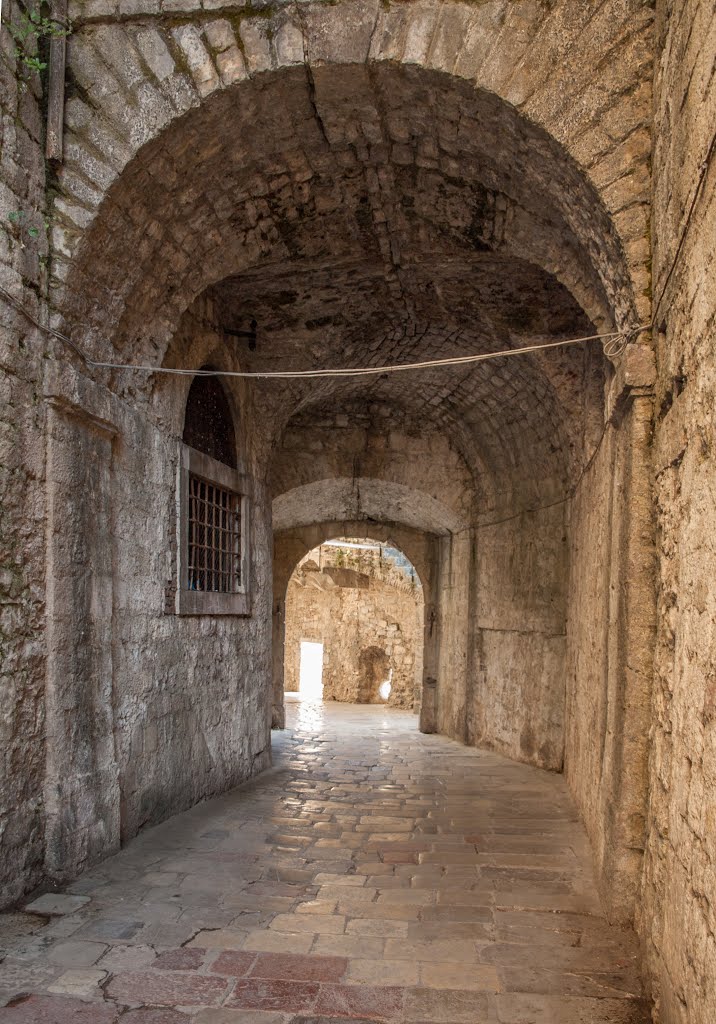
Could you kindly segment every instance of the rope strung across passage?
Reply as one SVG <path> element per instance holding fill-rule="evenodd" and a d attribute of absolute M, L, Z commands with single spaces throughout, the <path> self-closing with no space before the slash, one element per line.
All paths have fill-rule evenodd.
<path fill-rule="evenodd" d="M 585 343 L 591 341 L 602 341 L 605 354 L 610 358 L 615 358 L 622 354 L 627 345 L 640 334 L 651 329 L 651 324 L 641 325 L 629 331 L 606 333 L 548 342 L 490 352 L 409 363 L 366 367 L 317 369 L 294 371 L 240 371 L 205 369 L 189 369 L 105 362 L 91 359 L 66 335 L 43 324 L 10 293 L 0 286 L 0 293 L 7 303 L 22 314 L 39 329 L 67 344 L 84 363 L 90 368 L 177 375 L 289 380 L 369 376 L 474 364 L 491 360 L 527 354 Z"/>

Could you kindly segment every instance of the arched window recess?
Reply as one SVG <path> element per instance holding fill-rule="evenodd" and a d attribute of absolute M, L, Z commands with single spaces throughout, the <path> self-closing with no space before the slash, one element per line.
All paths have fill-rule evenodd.
<path fill-rule="evenodd" d="M 180 458 L 178 489 L 178 580 L 175 609 L 178 615 L 250 615 L 250 567 L 249 563 L 250 481 L 238 468 L 236 433 L 229 400 L 218 378 L 197 376 L 193 380 L 187 398 Z"/>

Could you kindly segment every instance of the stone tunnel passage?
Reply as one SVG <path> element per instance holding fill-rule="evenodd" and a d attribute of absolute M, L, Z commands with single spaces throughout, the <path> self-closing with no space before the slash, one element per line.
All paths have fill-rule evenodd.
<path fill-rule="evenodd" d="M 272 589 L 271 546 L 293 545 L 294 562 L 323 538 L 299 534 L 316 524 L 346 536 L 348 520 L 412 534 L 426 602 L 425 674 L 435 682 L 431 727 L 470 745 L 563 772 L 591 843 L 599 888 L 611 919 L 637 922 L 655 1017 L 663 1024 L 712 1024 L 716 1019 L 714 848 L 714 451 L 709 441 L 716 386 L 713 361 L 715 227 L 713 66 L 716 10 L 708 0 L 326 0 L 242 2 L 69 0 L 70 37 L 53 40 L 49 74 L 28 79 L 6 29 L 25 20 L 27 2 L 4 2 L 0 57 L 0 276 L 2 283 L 0 470 L 2 497 L 0 787 L 0 906 L 11 905 L 48 879 L 64 884 L 115 853 L 141 830 L 246 781 L 270 763 L 269 718 L 283 714 L 283 662 L 276 656 L 285 590 Z M 659 325 L 608 358 L 596 343 L 445 372 L 336 381 L 223 382 L 234 430 L 222 452 L 241 490 L 241 562 L 230 571 L 247 584 L 231 615 L 191 616 L 206 592 L 183 594 L 177 470 L 204 431 L 183 433 L 191 380 L 97 370 L 38 325 L 52 325 L 97 359 L 163 368 L 257 370 L 389 363 L 488 351 L 640 324 Z M 62 159 L 44 160 L 44 100 L 62 96 L 66 99 Z M 57 156 L 57 101 L 49 140 Z"/>
<path fill-rule="evenodd" d="M 649 1019 L 641 1001 L 634 935 L 607 924 L 594 885 L 586 836 L 561 777 L 435 736 L 418 734 L 409 711 L 332 703 L 290 705 L 288 729 L 276 737 L 274 767 L 249 784 L 142 833 L 121 852 L 85 874 L 59 894 L 47 894 L 29 908 L 52 918 L 20 914 L 4 919 L 2 930 L 5 959 L 0 966 L 0 993 L 26 994 L 0 1012 L 0 1024 L 115 1024 L 124 1008 L 121 1024 L 243 1024 L 355 1018 L 367 1021 L 491 1024 L 639 1024 Z M 139 1007 L 183 1008 L 172 1013 Z"/>
<path fill-rule="evenodd" d="M 422 696 L 424 605 L 422 586 L 415 569 L 399 548 L 363 537 L 331 539 L 304 555 L 291 575 L 286 594 L 284 657 L 285 692 L 311 698 L 352 703 L 382 703 L 419 711 Z M 320 680 L 308 676 L 314 658 Z M 319 668 L 317 647 L 322 647 L 322 660 Z"/>
<path fill-rule="evenodd" d="M 65 360 L 48 366 L 46 471 L 48 588 L 44 734 L 32 743 L 32 780 L 16 797 L 33 810 L 33 834 L 21 822 L 2 871 L 19 895 L 47 876 L 65 882 L 127 843 L 139 830 L 245 781 L 269 765 L 271 721 L 283 716 L 282 624 L 287 580 L 301 556 L 329 537 L 372 536 L 399 544 L 419 571 L 425 597 L 424 670 L 433 697 L 421 703 L 421 728 L 537 766 L 564 771 L 592 840 L 600 887 L 614 919 L 631 920 L 640 875 L 645 801 L 646 732 L 639 720 L 648 696 L 648 601 L 640 620 L 632 613 L 650 582 L 639 570 L 649 534 L 630 495 L 645 487 L 650 412 L 629 360 L 620 368 L 595 343 L 421 373 L 274 381 L 226 378 L 220 383 L 234 435 L 222 462 L 194 449 L 206 432 L 184 433 L 193 378 L 97 371 Z M 63 236 L 63 256 L 54 261 L 58 323 L 90 354 L 113 362 L 255 372 L 390 364 L 476 354 L 577 337 L 630 323 L 635 305 L 629 267 L 602 195 L 556 136 L 497 94 L 442 71 L 390 61 L 275 69 L 208 94 L 149 138 L 109 181 L 101 203 Z M 188 477 L 206 479 L 233 501 L 236 593 L 189 592 L 184 567 L 201 548 L 187 495 Z"/>

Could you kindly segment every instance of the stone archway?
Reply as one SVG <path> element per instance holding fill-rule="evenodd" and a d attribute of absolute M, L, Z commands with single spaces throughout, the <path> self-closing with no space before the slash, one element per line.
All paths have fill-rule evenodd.
<path fill-rule="evenodd" d="M 3 777 L 0 781 L 0 903 L 10 905 L 49 877 L 63 879 L 101 858 L 142 827 L 242 781 L 268 762 L 271 502 L 285 494 L 296 507 L 314 480 L 327 424 L 344 432 L 346 457 L 327 467 L 352 517 L 381 507 L 365 481 L 390 483 L 390 514 L 418 518 L 404 486 L 446 503 L 463 527 L 436 540 L 441 583 L 450 594 L 437 624 L 470 642 L 444 645 L 457 698 L 438 715 L 443 732 L 518 757 L 560 765 L 590 833 L 601 890 L 613 916 L 628 920 L 636 901 L 659 1016 L 714 1020 L 712 859 L 703 796 L 712 784 L 713 644 L 708 644 L 713 571 L 712 339 L 714 296 L 705 272 L 714 262 L 712 6 L 699 0 L 409 0 L 215 2 L 70 0 L 63 160 L 46 163 L 42 127 L 45 82 L 29 78 L 18 48 L 2 52 L 2 375 L 2 532 Z M 397 387 L 264 390 L 236 380 L 227 385 L 252 489 L 254 616 L 250 621 L 174 621 L 177 447 L 187 381 L 89 367 L 45 328 L 59 328 L 95 357 L 150 366 L 245 368 L 416 360 L 571 334 L 569 295 L 592 327 L 625 327 L 635 319 L 658 325 L 656 411 L 652 418 L 654 370 L 646 343 L 607 363 L 597 345 L 582 359 L 538 354 L 521 364 L 492 364 L 491 372 Z M 250 328 L 252 305 L 261 311 L 267 345 L 255 363 L 236 334 Z M 380 477 L 380 449 L 414 456 L 415 472 L 399 459 Z M 558 321 L 530 320 L 530 309 L 560 309 Z M 268 463 L 279 448 L 279 483 L 267 482 Z M 654 563 L 658 563 L 658 632 L 654 643 Z M 12 23 L 27 5 L 9 3 L 2 18 Z M 652 547 L 654 506 L 661 527 L 656 557 Z M 433 480 L 420 464 L 433 442 Z M 378 330 L 381 311 L 390 312 L 390 331 Z"/>
<path fill-rule="evenodd" d="M 53 257 L 53 297 L 59 321 L 89 353 L 114 361 L 190 369 L 198 352 L 219 350 L 221 368 L 248 369 L 420 361 L 445 353 L 461 355 L 631 325 L 646 308 L 646 141 L 640 129 L 648 109 L 645 65 L 638 57 L 650 17 L 607 2 L 592 26 L 614 49 L 633 47 L 624 85 L 601 70 L 575 73 L 567 90 L 549 90 L 549 61 L 504 65 L 517 7 L 496 21 L 486 5 L 453 4 L 425 14 L 429 40 L 403 12 L 355 4 L 349 32 L 331 33 L 344 6 L 311 5 L 240 23 L 201 13 L 193 25 L 109 25 L 91 14 L 72 42 L 71 70 L 81 77 L 100 57 L 105 69 L 89 140 L 83 133 L 84 98 L 71 103 L 67 162 L 60 175 Z M 647 492 L 650 350 L 640 343 L 609 362 L 598 345 L 478 367 L 447 379 L 436 370 L 421 377 L 273 385 L 233 381 L 228 391 L 241 409 L 255 538 L 256 619 L 203 630 L 198 624 L 149 623 L 146 607 L 165 609 L 172 582 L 173 423 L 181 386 L 122 370 L 88 375 L 80 366 L 48 374 L 47 395 L 56 405 L 86 412 L 130 442 L 114 446 L 104 479 L 120 498 L 116 536 L 137 537 L 153 523 L 154 548 L 149 553 L 118 544 L 116 613 L 108 617 L 118 676 L 136 662 L 138 680 L 157 671 L 150 655 L 155 641 L 188 643 L 194 663 L 229 700 L 214 668 L 229 648 L 248 652 L 242 670 L 261 692 L 241 691 L 252 710 L 238 769 L 208 704 L 197 709 L 185 667 L 166 664 L 159 670 L 175 686 L 146 687 L 132 707 L 131 726 L 140 737 L 157 700 L 169 732 L 191 737 L 216 787 L 264 762 L 268 678 L 269 504 L 323 475 L 347 491 L 375 478 L 397 512 L 380 511 L 379 521 L 415 521 L 403 487 L 449 507 L 455 523 L 438 536 L 443 639 L 436 716 L 441 732 L 566 772 L 592 834 L 605 890 L 628 916 L 635 888 L 644 811 L 646 740 L 639 726 L 649 689 L 650 513 L 648 503 L 625 515 L 622 494 Z M 99 736 L 97 746 L 118 753 L 133 801 L 132 829 L 174 806 L 170 779 L 152 762 L 149 736 L 142 780 L 118 697 L 119 743 Z M 535 12 L 533 27 L 545 54 L 588 45 L 589 35 L 565 2 Z M 127 498 L 145 470 L 161 482 L 162 495 L 148 509 Z M 604 140 L 588 125 L 610 113 L 632 124 L 626 136 Z M 332 459 L 312 430 L 329 421 L 347 442 Z M 123 577 L 140 579 L 145 565 L 153 566 L 152 585 L 124 593 Z M 87 605 L 88 635 L 102 637 L 107 622 Z M 241 344 L 247 317 L 260 323 L 256 349 Z M 141 469 L 131 434 L 136 430 L 150 459 Z M 58 621 L 55 665 L 61 666 L 66 640 Z M 380 450 L 394 454 L 390 473 L 379 473 Z M 138 112 L 127 136 L 125 94 Z M 377 497 L 366 487 L 350 516 Z M 445 44 L 462 27 L 457 57 Z M 645 610 L 639 624 L 627 614 L 637 604 Z M 639 769 L 621 778 L 625 756 Z"/>
<path fill-rule="evenodd" d="M 423 692 L 424 601 L 421 579 L 403 551 L 392 541 L 382 542 L 367 534 L 328 539 L 302 558 L 292 572 L 286 589 L 283 622 L 283 652 L 274 651 L 275 658 L 283 656 L 285 693 L 297 693 L 299 700 L 316 695 L 317 685 L 308 678 L 309 655 L 319 647 L 322 653 L 322 700 L 352 703 L 385 703 L 391 707 L 419 711 Z"/>
<path fill-rule="evenodd" d="M 272 728 L 283 728 L 285 724 L 284 691 L 286 636 L 286 594 L 290 579 L 299 562 L 323 543 L 347 536 L 363 537 L 395 547 L 407 555 L 421 584 L 423 617 L 421 688 L 412 701 L 414 709 L 418 714 L 426 700 L 432 703 L 430 721 L 434 721 L 432 680 L 436 679 L 440 648 L 438 613 L 439 561 L 439 539 L 430 531 L 396 523 L 381 523 L 375 520 L 336 520 L 289 527 L 280 519 L 284 526 L 274 532 L 272 667 L 273 689 Z M 421 728 L 426 724 L 421 714 Z"/>
<path fill-rule="evenodd" d="M 640 292 L 646 284 L 649 134 L 651 11 L 628 8 L 614 0 L 602 5 L 591 18 L 576 13 L 572 0 L 560 0 L 549 8 L 460 3 L 383 6 L 375 0 L 333 4 L 307 3 L 295 10 L 280 4 L 256 16 L 243 15 L 238 26 L 221 14 L 204 13 L 187 4 L 188 23 L 178 26 L 156 15 L 149 0 L 145 11 L 139 2 L 133 17 L 116 21 L 88 3 L 76 22 L 69 53 L 70 72 L 80 88 L 68 104 L 65 164 L 61 167 L 54 242 L 57 295 L 69 311 L 82 289 L 67 279 L 89 231 L 99 230 L 109 211 L 100 209 L 113 184 L 128 170 L 135 181 L 150 181 L 134 163 L 161 134 L 180 134 L 200 109 L 206 112 L 221 93 L 243 101 L 255 130 L 259 125 L 260 94 L 278 69 L 304 84 L 314 140 L 333 142 L 336 125 L 328 110 L 332 67 L 381 70 L 390 66 L 445 75 L 474 92 L 502 99 L 542 132 L 539 155 L 546 159 L 537 192 L 549 184 L 547 139 L 555 140 L 599 191 L 612 226 L 602 217 L 599 229 L 622 239 L 640 313 L 648 307 Z M 629 306 L 623 273 L 614 275 L 620 253 L 596 238 L 594 217 L 578 200 L 570 219 L 606 270 L 604 284 L 624 313 Z M 144 230 L 149 222 L 137 207 L 133 214 L 117 194 L 110 217 L 118 228 Z M 153 247 L 148 238 L 139 250 L 127 237 L 127 250 L 135 253 L 135 272 Z M 173 187 L 168 151 L 157 180 Z M 411 133 L 396 125 L 394 144 L 404 147 Z M 231 132 L 209 150 L 223 157 Z M 346 116 L 344 90 L 337 90 L 341 118 Z M 597 121 L 614 126 L 610 134 L 599 130 Z M 596 51 L 605 55 L 598 67 L 590 57 Z M 517 163 L 525 172 L 534 173 L 521 156 Z M 558 71 L 560 83 L 557 99 L 552 76 Z M 188 149 L 182 147 L 184 163 L 193 159 Z M 137 114 L 127 121 L 127 103 Z M 435 160 L 427 147 L 422 160 Z M 452 153 L 458 135 L 452 130 Z M 364 144 L 376 144 L 369 133 Z"/>

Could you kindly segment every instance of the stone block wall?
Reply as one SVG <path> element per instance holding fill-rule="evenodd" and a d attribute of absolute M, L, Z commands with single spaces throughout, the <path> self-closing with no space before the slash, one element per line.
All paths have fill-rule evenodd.
<path fill-rule="evenodd" d="M 270 667 L 270 553 L 268 505 L 264 482 L 251 473 L 255 458 L 253 435 L 244 426 L 252 420 L 251 396 L 236 382 L 226 390 L 235 415 L 241 471 L 252 481 L 249 524 L 251 613 L 247 616 L 176 615 L 173 599 L 177 584 L 178 489 L 177 478 L 185 401 L 191 377 L 169 377 L 126 399 L 79 371 L 53 367 L 43 384 L 50 417 L 47 454 L 48 531 L 47 683 L 47 774 L 45 782 L 46 847 L 45 868 L 52 878 L 67 878 L 118 847 L 145 826 L 238 784 L 270 763 L 269 723 Z M 187 315 L 175 339 L 170 359 L 201 366 L 217 346 L 208 308 Z"/>
<path fill-rule="evenodd" d="M 412 585 L 403 573 L 397 572 L 387 560 L 381 565 L 364 553 L 349 558 L 350 565 L 344 568 L 337 553 L 344 549 L 322 547 L 316 562 L 316 551 L 306 557 L 291 578 L 286 596 L 285 691 L 299 691 L 300 647 L 302 640 L 324 643 L 323 699 L 360 703 L 382 703 L 375 687 L 391 674 L 391 690 L 387 704 L 411 709 L 421 688 L 423 668 L 423 596 L 419 581 Z"/>
<path fill-rule="evenodd" d="M 73 357 L 0 302 L 0 645 L 0 903 L 10 902 L 44 877 L 72 873 L 142 827 L 246 777 L 268 762 L 270 498 L 282 528 L 348 518 L 413 527 L 431 560 L 431 671 L 439 681 L 438 724 L 443 733 L 554 769 L 562 764 L 594 845 L 601 889 L 615 916 L 628 919 L 636 903 L 659 1019 L 667 1024 L 701 1024 L 716 1018 L 714 751 L 714 440 L 715 370 L 714 10 L 709 0 L 657 0 L 655 131 L 649 125 L 653 4 L 639 0 L 409 4 L 274 3 L 254 16 L 198 11 L 196 2 L 77 0 L 70 63 L 67 148 L 54 207 L 52 258 L 45 237 L 45 185 L 57 183 L 43 161 L 39 83 L 19 83 L 11 39 L 3 32 L 0 50 L 0 283 L 43 321 L 48 268 L 67 323 L 97 351 L 144 359 L 196 366 L 226 343 L 208 324 L 175 329 L 188 301 L 223 275 L 281 258 L 279 227 L 309 198 L 337 224 L 356 198 L 332 184 L 363 179 L 369 147 L 355 149 L 351 103 L 360 92 L 367 128 L 385 142 L 397 191 L 431 179 L 432 154 L 445 144 L 454 154 L 444 165 L 462 179 L 496 150 L 485 139 L 505 142 L 493 178 L 530 208 L 533 195 L 551 198 L 541 242 L 529 217 L 513 217 L 510 240 L 521 258 L 545 263 L 601 328 L 650 317 L 649 154 L 653 139 L 653 286 L 658 364 L 654 442 L 649 376 L 611 381 L 604 437 L 580 462 L 579 417 L 603 424 L 602 402 L 576 401 L 575 366 L 552 362 L 538 402 L 529 400 L 538 375 L 497 374 L 502 395 L 466 386 L 474 404 L 440 420 L 415 423 L 385 391 L 365 409 L 304 403 L 275 458 L 271 495 L 266 484 L 268 452 L 282 431 L 280 398 L 264 406 L 259 427 L 246 389 L 235 388 L 252 479 L 255 609 L 247 621 L 181 620 L 165 614 L 175 555 L 175 473 L 182 393 L 153 381 L 56 371 Z M 659 629 L 654 643 L 650 468 L 653 454 L 659 522 Z M 486 430 L 469 465 L 457 451 L 466 408 Z M 441 102 L 413 139 L 424 71 Z M 327 145 L 324 183 L 310 185 L 303 146 Z M 377 131 L 369 85 L 378 81 L 390 115 L 387 135 Z M 316 342 L 287 319 L 283 329 L 298 351 Z M 376 288 L 368 276 L 356 292 L 355 314 Z M 474 112 L 472 121 L 447 116 L 457 98 Z M 402 273 L 410 262 L 411 234 L 403 223 Z M 431 213 L 434 193 L 426 185 L 417 205 Z M 295 234 L 296 252 L 314 252 L 312 239 Z M 548 481 L 555 443 L 563 476 Z M 564 423 L 548 397 L 562 389 Z M 276 637 L 286 581 L 274 604 Z M 372 191 L 375 225 L 387 219 Z M 576 476 L 580 480 L 571 504 L 563 497 Z M 308 299 L 299 321 L 316 322 Z M 652 724 L 652 656 L 657 650 Z M 57 584 L 45 591 L 46 565 Z M 20 11 L 5 0 L 4 19 Z M 265 163 L 253 182 L 242 176 Z"/>
<path fill-rule="evenodd" d="M 541 511 L 514 516 L 501 523 L 482 525 L 477 532 L 477 573 L 480 584 L 475 617 L 472 715 L 474 742 L 485 744 L 513 758 L 553 770 L 561 770 L 564 756 L 564 695 L 567 582 L 567 540 L 566 503 L 562 503 Z"/>
<path fill-rule="evenodd" d="M 567 549 L 566 502 L 541 512 L 513 515 L 503 521 L 462 531 L 442 541 L 438 591 L 440 630 L 438 717 L 439 730 L 452 737 L 498 751 L 510 757 L 551 770 L 562 770 L 564 752 Z"/>
<path fill-rule="evenodd" d="M 466 709 L 469 703 L 468 694 L 470 683 L 469 643 L 474 613 L 475 558 L 474 533 L 471 529 L 465 529 L 446 537 L 440 537 L 436 605 L 438 630 L 437 687 L 437 731 L 463 742 L 468 740 Z"/>
<path fill-rule="evenodd" d="M 386 514 L 393 510 L 395 520 L 421 528 L 428 524 L 434 528 L 457 530 L 468 522 L 475 499 L 475 482 L 465 460 L 447 434 L 424 423 L 418 423 L 400 407 L 393 407 L 384 402 L 352 403 L 341 403 L 340 411 L 312 410 L 311 415 L 299 415 L 292 420 L 273 457 L 271 483 L 276 495 L 298 494 L 304 522 L 322 521 L 331 510 L 328 501 L 343 500 L 341 515 L 347 519 L 360 519 L 363 512 L 375 519 L 393 518 Z M 316 500 L 310 505 L 306 485 L 322 482 L 320 505 Z M 336 480 L 346 484 L 341 492 L 329 493 L 328 482 Z M 278 507 L 277 528 L 284 528 Z"/>
<path fill-rule="evenodd" d="M 713 431 L 716 400 L 716 82 L 713 63 L 716 50 L 716 11 L 710 0 L 658 0 L 658 51 L 655 85 L 654 204 L 653 217 L 654 295 L 658 370 L 654 455 L 658 523 L 659 591 L 650 776 L 650 797 L 643 887 L 638 916 L 660 1024 L 707 1024 L 716 1019 L 716 668 L 716 489 L 716 438 Z"/>
<path fill-rule="evenodd" d="M 47 879 L 64 880 L 112 851 L 144 826 L 237 784 L 269 764 L 270 632 L 269 511 L 264 482 L 255 472 L 259 444 L 243 445 L 246 470 L 254 479 L 251 521 L 253 610 L 245 619 L 180 618 L 169 613 L 176 572 L 177 461 L 187 386 L 163 382 L 124 391 L 106 374 L 90 379 L 71 354 L 3 301 L 0 309 L 0 759 L 0 907 L 10 904 Z M 45 184 L 39 82 L 16 75 L 13 44 L 4 30 L 0 55 L 2 134 L 0 158 L 0 284 L 41 322 L 48 322 L 45 294 L 48 265 L 44 215 Z M 177 332 L 171 359 L 199 366 L 217 339 L 200 315 Z M 245 440 L 252 415 L 248 395 L 238 387 L 234 398 L 239 434 Z"/>
<path fill-rule="evenodd" d="M 565 774 L 593 845 L 598 885 L 607 911 L 615 921 L 631 922 L 638 897 L 645 829 L 655 607 L 654 602 L 655 569 L 650 454 L 653 370 L 647 358 L 640 386 L 623 387 L 617 374 L 611 392 L 622 389 L 616 423 L 610 420 L 581 478 L 570 509 L 570 564 L 566 666 L 566 723 Z"/>
<path fill-rule="evenodd" d="M 45 768 L 44 725 L 44 614 L 45 542 L 44 443 L 45 411 L 42 395 L 43 368 L 48 351 L 54 349 L 28 319 L 0 299 L 0 906 L 12 901 L 41 879 L 44 841 L 43 792 Z M 48 249 L 45 227 L 45 169 L 39 80 L 35 74 L 24 74 L 15 56 L 15 46 L 5 26 L 21 19 L 24 9 L 12 0 L 5 0 L 0 38 L 0 284 L 43 322 Z"/>

